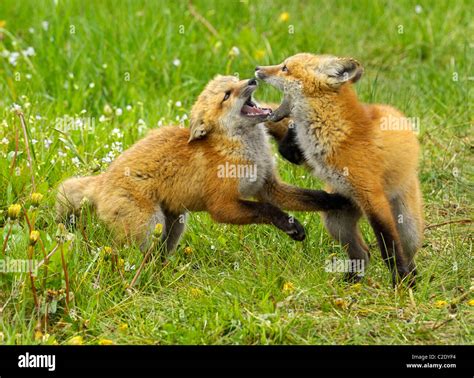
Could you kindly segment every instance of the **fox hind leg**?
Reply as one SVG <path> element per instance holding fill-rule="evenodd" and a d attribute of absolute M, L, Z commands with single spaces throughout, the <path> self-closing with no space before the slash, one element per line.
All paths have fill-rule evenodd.
<path fill-rule="evenodd" d="M 410 270 L 416 275 L 416 266 L 414 261 L 414 257 L 417 251 L 422 246 L 423 232 L 423 216 L 421 198 L 418 181 L 415 179 L 408 189 L 403 193 L 390 200 L 393 215 L 398 231 L 406 260 Z"/>
<path fill-rule="evenodd" d="M 330 235 L 336 240 L 340 242 L 343 247 L 347 248 L 347 252 L 349 256 L 351 268 L 358 267 L 362 264 L 363 272 L 357 271 L 350 269 L 352 271 L 346 272 L 345 279 L 351 282 L 355 282 L 360 280 L 365 272 L 365 269 L 369 261 L 369 251 L 367 246 L 363 240 L 359 230 L 357 224 L 362 215 L 360 209 L 354 207 L 350 209 L 329 211 L 321 214 L 325 226 Z"/>

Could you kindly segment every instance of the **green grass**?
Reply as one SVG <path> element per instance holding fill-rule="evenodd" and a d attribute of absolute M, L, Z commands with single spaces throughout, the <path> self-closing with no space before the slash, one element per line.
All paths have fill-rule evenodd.
<path fill-rule="evenodd" d="M 219 33 L 215 35 L 191 14 L 186 2 L 138 1 L 27 1 L 3 0 L 0 4 L 0 20 L 6 21 L 0 32 L 0 229 L 3 242 L 11 227 L 11 235 L 6 245 L 6 258 L 27 259 L 29 227 L 24 214 L 11 226 L 6 213 L 12 203 L 21 203 L 32 226 L 41 232 L 41 241 L 34 248 L 35 259 L 40 260 L 56 246 L 57 225 L 54 219 L 55 186 L 64 178 L 105 170 L 108 163 L 102 160 L 111 152 L 126 148 L 159 124 L 178 123 L 208 80 L 218 73 L 252 77 L 255 65 L 275 63 L 297 52 L 306 51 L 356 57 L 366 69 L 356 89 L 363 101 L 393 104 L 409 116 L 420 118 L 422 152 L 420 173 L 428 225 L 472 217 L 472 84 L 474 43 L 470 1 L 402 2 L 335 1 L 194 1 L 195 7 Z M 333 254 L 344 259 L 345 251 L 328 237 L 317 214 L 295 214 L 306 225 L 307 241 L 297 244 L 270 226 L 230 226 L 213 223 L 207 214 L 192 214 L 186 234 L 170 264 L 162 269 L 158 263 L 147 264 L 133 292 L 125 291 L 143 257 L 136 248 L 124 247 L 114 250 L 120 260 L 118 266 L 104 250 L 114 239 L 92 214 L 84 212 L 72 240 L 64 245 L 71 295 L 68 313 L 64 293 L 66 283 L 59 251 L 50 259 L 47 278 L 42 266 L 35 282 L 42 310 L 35 312 L 29 274 L 0 274 L 0 344 L 68 343 L 77 335 L 90 345 L 107 338 L 115 343 L 179 344 L 473 344 L 473 340 L 472 271 L 472 229 L 470 224 L 453 223 L 426 229 L 424 246 L 416 256 L 421 278 L 416 291 L 394 290 L 368 227 L 364 224 L 364 236 L 371 245 L 373 259 L 362 285 L 347 286 L 339 274 L 324 272 L 325 261 Z M 22 106 L 27 122 L 36 188 L 44 197 L 38 210 L 31 207 L 32 181 L 19 119 L 11 110 L 13 102 Z M 305 187 L 319 188 L 322 184 L 308 172 L 278 159 L 279 172 L 284 180 Z M 79 127 L 58 131 L 65 116 L 82 117 L 95 124 L 94 130 Z M 280 94 L 263 85 L 256 96 L 266 100 L 280 100 Z M 32 45 L 36 55 L 18 58 L 14 66 L 11 52 L 24 50 Z M 14 162 L 16 132 L 19 140 L 18 153 Z M 228 55 L 234 45 L 240 50 L 237 56 Z M 41 322 L 47 302 L 48 323 Z M 278 20 L 282 12 L 288 12 L 289 20 Z M 421 14 L 414 10 L 420 4 Z"/>

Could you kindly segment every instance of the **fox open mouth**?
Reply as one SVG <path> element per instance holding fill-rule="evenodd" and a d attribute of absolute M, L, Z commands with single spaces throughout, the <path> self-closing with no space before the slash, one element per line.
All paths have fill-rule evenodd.
<path fill-rule="evenodd" d="M 272 110 L 268 108 L 260 108 L 253 102 L 251 97 L 249 97 L 246 101 L 241 110 L 241 114 L 247 117 L 265 117 L 271 114 Z"/>

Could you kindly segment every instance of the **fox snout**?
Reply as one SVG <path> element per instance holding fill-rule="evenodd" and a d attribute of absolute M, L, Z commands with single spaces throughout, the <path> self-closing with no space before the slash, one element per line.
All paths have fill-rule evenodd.
<path fill-rule="evenodd" d="M 256 66 L 255 69 L 255 77 L 262 80 L 266 78 L 266 76 L 262 69 L 262 67 L 258 66 Z"/>
<path fill-rule="evenodd" d="M 280 67 L 277 65 L 273 66 L 257 66 L 255 69 L 255 77 L 259 79 L 264 80 L 269 77 L 272 76 L 276 75 L 280 71 Z"/>

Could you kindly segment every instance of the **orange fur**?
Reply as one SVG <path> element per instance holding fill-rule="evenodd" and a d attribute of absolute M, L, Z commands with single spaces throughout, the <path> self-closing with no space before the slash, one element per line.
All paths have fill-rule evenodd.
<path fill-rule="evenodd" d="M 341 193 L 352 198 L 367 216 L 375 231 L 384 258 L 393 270 L 395 264 L 400 276 L 404 277 L 415 270 L 413 258 L 416 250 L 421 248 L 423 229 L 422 199 L 418 178 L 418 163 L 419 145 L 413 129 L 389 129 L 397 125 L 405 126 L 410 125 L 402 113 L 387 105 L 369 105 L 360 103 L 351 85 L 362 76 L 363 68 L 354 59 L 319 56 L 304 53 L 296 55 L 275 66 L 257 67 L 257 77 L 283 90 L 286 98 L 280 108 L 291 109 L 284 114 L 291 116 L 297 127 L 297 140 L 306 157 L 306 161 L 314 170 L 316 174 L 327 182 L 329 191 Z M 347 246 L 351 258 L 359 258 L 368 261 L 367 250 L 355 225 L 362 214 L 352 211 L 334 212 L 324 215 L 329 232 Z"/>
<path fill-rule="evenodd" d="M 233 77 L 218 76 L 208 84 L 192 108 L 190 129 L 170 126 L 151 131 L 148 136 L 139 141 L 117 158 L 105 172 L 95 177 L 69 179 L 59 186 L 57 209 L 59 217 L 79 210 L 83 199 L 87 198 L 94 206 L 100 219 L 106 222 L 115 233 L 119 241 L 130 240 L 138 242 L 144 247 L 156 223 L 164 222 L 164 242 L 168 238 L 168 250 L 172 250 L 176 245 L 184 226 L 180 226 L 182 216 L 189 211 L 207 211 L 215 221 L 234 224 L 266 223 L 275 225 L 296 240 L 304 239 L 304 230 L 297 220 L 293 220 L 278 207 L 290 210 L 325 210 L 329 208 L 342 206 L 348 202 L 339 195 L 331 195 L 321 191 L 306 190 L 282 184 L 275 173 L 266 134 L 261 123 L 266 117 L 242 115 L 241 110 L 256 86 L 255 80 L 238 80 Z M 220 176 L 218 172 L 226 165 L 237 167 L 255 166 L 257 175 L 253 177 Z M 247 198 L 258 198 L 260 202 L 251 201 Z"/>

